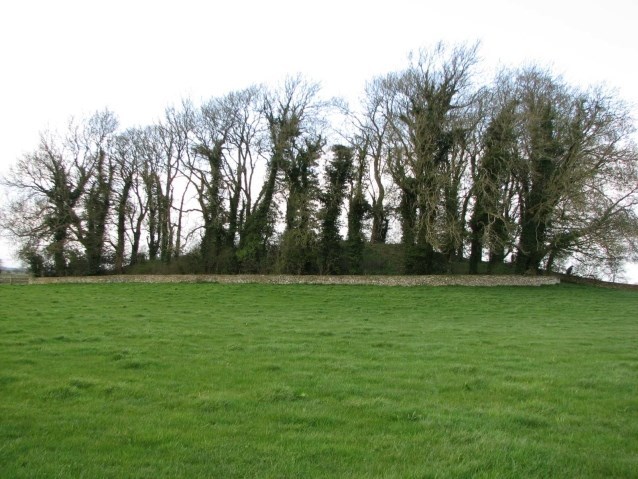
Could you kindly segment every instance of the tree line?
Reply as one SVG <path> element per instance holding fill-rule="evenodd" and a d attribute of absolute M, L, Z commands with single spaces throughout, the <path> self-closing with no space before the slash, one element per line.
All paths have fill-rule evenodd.
<path fill-rule="evenodd" d="M 186 99 L 179 107 L 167 108 L 163 117 L 152 125 L 121 130 L 115 113 L 104 110 L 83 121 L 71 121 L 65 133 L 44 132 L 35 151 L 20 158 L 2 182 L 13 196 L 2 208 L 1 225 L 19 242 L 19 254 L 35 274 L 63 275 L 134 271 L 141 263 L 182 264 L 191 272 L 228 273 L 355 274 L 363 272 L 362 260 L 367 249 L 400 248 L 402 273 L 429 274 L 456 271 L 472 273 L 509 270 L 521 273 L 552 271 L 573 263 L 588 271 L 614 272 L 638 254 L 638 153 L 632 138 L 634 126 L 627 106 L 613 93 L 601 88 L 579 89 L 540 66 L 503 70 L 491 81 L 477 81 L 477 46 L 437 46 L 414 55 L 404 69 L 370 79 L 359 104 L 349 109 L 342 101 L 322 99 L 319 86 L 299 76 L 289 78 L 279 87 L 253 86 L 196 104 Z"/>

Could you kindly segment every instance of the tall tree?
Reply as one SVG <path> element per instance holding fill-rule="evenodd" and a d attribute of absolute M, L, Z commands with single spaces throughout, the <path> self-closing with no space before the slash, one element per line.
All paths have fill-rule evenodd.
<path fill-rule="evenodd" d="M 114 165 L 111 157 L 112 139 L 118 125 L 113 113 L 106 111 L 95 115 L 89 119 L 81 143 L 76 146 L 87 155 L 92 158 L 93 168 L 92 177 L 88 183 L 83 203 L 83 212 L 76 224 L 78 239 L 84 246 L 87 264 L 87 274 L 93 275 L 102 272 L 103 267 L 107 228 L 107 218 L 110 213 L 113 188 Z"/>
<path fill-rule="evenodd" d="M 365 196 L 364 185 L 364 178 L 367 172 L 366 156 L 360 150 L 353 160 L 351 171 L 349 178 L 349 192 L 347 222 L 346 255 L 347 270 L 349 274 L 357 274 L 361 272 L 361 264 L 363 257 L 364 244 L 365 242 L 363 229 L 365 216 L 370 210 L 370 206 Z M 380 240 L 385 238 L 381 236 Z"/>
<path fill-rule="evenodd" d="M 124 223 L 129 225 L 130 233 L 130 256 L 129 265 L 134 266 L 142 257 L 144 225 L 148 222 L 149 211 L 154 197 L 145 191 L 150 182 L 148 178 L 150 170 L 146 161 L 148 157 L 147 153 L 149 128 L 135 128 L 126 132 L 125 136 L 129 145 L 127 156 L 119 161 L 127 162 L 129 171 L 124 174 L 130 175 L 131 187 L 130 201 L 125 204 L 118 202 L 118 219 L 121 212 L 127 217 Z M 120 188 L 120 199 L 125 191 Z M 127 154 L 126 149 L 123 154 Z"/>
<path fill-rule="evenodd" d="M 421 51 L 416 62 L 403 72 L 389 75 L 386 79 L 386 90 L 391 96 L 386 114 L 390 120 L 395 145 L 391 153 L 390 170 L 394 180 L 401 191 L 401 203 L 399 207 L 404 245 L 406 252 L 406 271 L 410 273 L 431 273 L 439 269 L 435 264 L 435 251 L 440 245 L 440 235 L 436 227 L 438 216 L 449 206 L 450 194 L 455 194 L 454 190 L 445 191 L 449 178 L 451 157 L 458 141 L 463 137 L 460 122 L 473 102 L 473 86 L 471 82 L 471 70 L 477 61 L 476 47 L 457 47 L 449 51 L 442 43 L 431 52 Z"/>
<path fill-rule="evenodd" d="M 551 91 L 546 91 L 545 87 L 552 89 L 551 85 L 543 85 L 543 78 L 529 78 L 531 84 L 523 85 L 524 96 L 522 100 L 526 108 L 526 161 L 521 164 L 523 170 L 519 176 L 520 184 L 520 234 L 516 265 L 517 271 L 521 273 L 529 270 L 537 271 L 545 254 L 545 244 L 552 213 L 564 193 L 552 188 L 553 179 L 557 178 L 557 167 L 565 151 L 558 137 L 557 110 Z M 527 83 L 528 78 L 522 80 Z"/>
<path fill-rule="evenodd" d="M 85 122 L 70 122 L 66 135 L 62 137 L 51 134 L 41 134 L 39 149 L 22 158 L 3 182 L 17 193 L 17 198 L 9 207 L 8 221 L 5 225 L 22 243 L 23 257 L 44 264 L 50 260 L 53 274 L 64 275 L 69 272 L 86 274 L 97 272 L 101 266 L 105 239 L 105 227 L 109 206 L 111 172 L 108 157 L 108 147 L 109 139 L 118 125 L 113 113 L 106 111 L 97 113 Z"/>
<path fill-rule="evenodd" d="M 344 273 L 343 267 L 342 240 L 340 233 L 340 218 L 344 201 L 347 194 L 346 186 L 353 175 L 353 149 L 341 145 L 337 145 L 332 147 L 332 157 L 325 167 L 326 186 L 322 199 L 323 207 L 322 212 L 320 250 L 321 270 L 322 274 L 337 274 Z"/>
<path fill-rule="evenodd" d="M 181 233 L 180 228 L 183 211 L 180 207 L 176 206 L 175 196 L 176 182 L 180 172 L 180 168 L 189 146 L 189 134 L 190 128 L 189 117 L 175 107 L 166 108 L 163 121 L 159 122 L 154 128 L 155 138 L 158 147 L 155 151 L 160 154 L 160 169 L 156 172 L 154 188 L 157 202 L 157 224 L 159 236 L 160 259 L 164 262 L 170 262 L 172 258 L 177 257 L 181 254 Z M 181 187 L 184 188 L 189 183 L 185 182 Z M 175 219 L 173 213 L 177 215 Z"/>
<path fill-rule="evenodd" d="M 356 151 L 357 156 L 364 158 L 369 164 L 365 169 L 368 181 L 367 194 L 370 201 L 370 213 L 372 220 L 370 235 L 370 243 L 386 243 L 389 224 L 389 209 L 386 203 L 386 193 L 391 181 L 388 172 L 387 160 L 389 144 L 389 127 L 388 116 L 383 113 L 389 111 L 386 103 L 391 99 L 391 93 L 385 90 L 386 84 L 383 78 L 378 77 L 366 85 L 365 95 L 362 106 L 362 112 L 355 116 L 355 134 L 352 144 Z"/>
<path fill-rule="evenodd" d="M 186 167 L 190 173 L 191 181 L 194 186 L 203 222 L 202 226 L 203 230 L 200 249 L 205 272 L 218 272 L 220 267 L 219 260 L 222 249 L 227 244 L 225 225 L 226 208 L 224 202 L 225 193 L 224 160 L 226 144 L 233 122 L 233 118 L 226 115 L 218 100 L 213 99 L 203 106 L 198 114 L 193 113 L 193 124 L 194 144 L 192 150 L 186 156 Z"/>
<path fill-rule="evenodd" d="M 488 116 L 486 129 L 482 136 L 482 155 L 474 161 L 474 169 L 472 189 L 474 205 L 469 224 L 471 230 L 470 243 L 469 272 L 473 274 L 478 273 L 478 266 L 481 261 L 485 244 L 489 245 L 489 262 L 491 266 L 503 262 L 505 257 L 504 250 L 505 246 L 510 240 L 508 232 L 508 216 L 510 184 L 517 153 L 516 110 L 518 101 L 512 97 L 512 90 L 506 86 L 491 93 L 488 100 L 491 104 L 492 114 Z"/>
<path fill-rule="evenodd" d="M 238 92 L 232 92 L 224 98 L 222 105 L 225 111 L 234 118 L 233 126 L 229 131 L 228 142 L 230 153 L 226 158 L 226 166 L 228 190 L 228 223 L 227 246 L 235 251 L 240 233 L 242 229 L 246 218 L 252 214 L 253 208 L 254 179 L 263 171 L 265 149 L 267 148 L 263 113 L 260 108 L 264 93 L 264 88 L 259 86 L 253 86 Z"/>
<path fill-rule="evenodd" d="M 307 164 L 316 156 L 322 143 L 320 131 L 322 111 L 325 105 L 318 98 L 319 87 L 299 77 L 292 77 L 287 79 L 283 87 L 264 96 L 263 113 L 267 124 L 270 147 L 270 156 L 266 170 L 264 183 L 250 215 L 246 217 L 239 244 L 238 257 L 244 271 L 259 271 L 263 264 L 271 237 L 274 231 L 275 197 L 282 176 L 284 186 L 289 190 L 292 178 L 300 178 L 301 170 L 295 170 L 300 161 Z M 288 198 L 286 209 L 290 213 L 287 218 L 295 217 L 294 211 L 301 211 L 295 203 L 299 198 Z"/>
<path fill-rule="evenodd" d="M 601 89 L 583 91 L 569 86 L 563 80 L 537 68 L 519 71 L 517 78 L 517 94 L 520 99 L 520 142 L 519 159 L 514 172 L 518 181 L 518 201 L 520 213 L 520 229 L 516 257 L 517 272 L 537 272 L 543 267 L 551 269 L 556 259 L 574 253 L 581 257 L 588 257 L 587 251 L 610 252 L 609 260 L 619 251 L 632 252 L 622 245 L 633 245 L 632 232 L 637 224 L 635 210 L 638 173 L 638 158 L 635 145 L 631 140 L 633 128 L 628 109 L 613 96 Z"/>
<path fill-rule="evenodd" d="M 112 156 L 114 165 L 114 198 L 116 235 L 114 247 L 114 270 L 118 273 L 123 273 L 126 259 L 128 217 L 132 210 L 131 200 L 138 171 L 138 165 L 135 144 L 136 130 L 130 129 L 115 137 Z"/>
<path fill-rule="evenodd" d="M 316 246 L 316 203 L 318 199 L 318 189 L 317 164 L 323 148 L 323 139 L 319 136 L 304 139 L 303 145 L 296 145 L 292 155 L 285 159 L 283 169 L 283 181 L 286 192 L 285 223 L 285 228 L 281 241 L 281 266 L 284 272 L 296 274 L 307 274 L 316 272 L 317 265 Z"/>

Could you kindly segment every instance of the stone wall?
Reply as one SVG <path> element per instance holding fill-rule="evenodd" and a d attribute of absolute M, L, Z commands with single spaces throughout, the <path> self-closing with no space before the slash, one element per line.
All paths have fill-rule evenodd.
<path fill-rule="evenodd" d="M 274 284 L 351 284 L 397 286 L 533 286 L 554 285 L 560 283 L 559 279 L 553 276 L 473 275 L 441 275 L 419 276 L 316 276 L 312 275 L 302 276 L 280 275 L 107 275 L 109 276 L 31 278 L 30 284 L 92 283 L 219 283 L 232 284 L 251 283 Z"/>

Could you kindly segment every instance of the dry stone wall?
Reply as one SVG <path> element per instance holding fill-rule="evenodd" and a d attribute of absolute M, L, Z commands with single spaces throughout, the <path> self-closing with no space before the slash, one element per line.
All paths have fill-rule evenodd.
<path fill-rule="evenodd" d="M 554 285 L 560 283 L 559 278 L 552 276 L 519 276 L 505 275 L 501 276 L 485 275 L 441 275 L 419 276 L 323 276 L 259 275 L 110 275 L 106 276 L 78 277 L 32 278 L 30 284 L 90 283 L 217 283 L 234 284 L 251 283 L 274 284 L 340 284 L 394 286 L 533 286 Z"/>

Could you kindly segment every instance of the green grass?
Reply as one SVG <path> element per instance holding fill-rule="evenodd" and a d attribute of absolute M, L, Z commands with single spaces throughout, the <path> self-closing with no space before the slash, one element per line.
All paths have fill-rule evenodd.
<path fill-rule="evenodd" d="M 422 478 L 433 477 L 638 477 L 638 293 L 566 285 L 540 288 L 407 288 L 347 286 L 168 284 L 0 286 L 0 478 L 35 478 L 318 477 Z"/>

